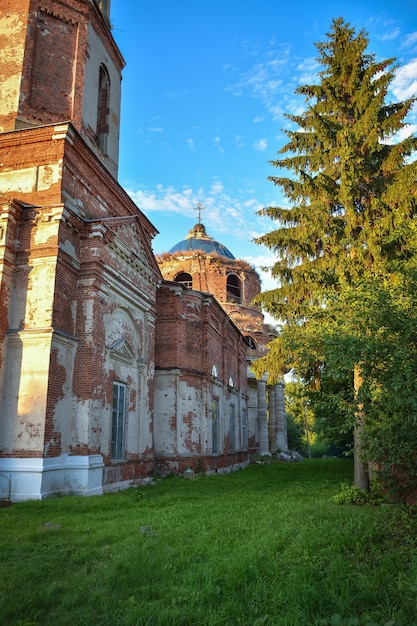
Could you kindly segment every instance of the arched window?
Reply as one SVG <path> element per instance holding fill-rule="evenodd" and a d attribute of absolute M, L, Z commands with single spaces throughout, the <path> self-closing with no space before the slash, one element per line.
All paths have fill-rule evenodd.
<path fill-rule="evenodd" d="M 103 153 L 107 153 L 107 141 L 109 130 L 109 109 L 110 87 L 110 79 L 107 70 L 104 65 L 101 64 L 99 74 L 98 104 L 97 111 L 97 119 L 96 138 L 97 144 Z"/>
<path fill-rule="evenodd" d="M 241 282 L 239 278 L 234 274 L 229 274 L 227 277 L 226 294 L 226 298 L 227 302 L 241 303 Z"/>
<path fill-rule="evenodd" d="M 181 284 L 188 289 L 192 289 L 193 286 L 192 277 L 189 273 L 181 272 L 174 278 L 174 281 Z"/>
<path fill-rule="evenodd" d="M 250 336 L 245 336 L 245 339 L 247 344 L 250 349 L 257 349 L 257 346 L 255 340 Z"/>

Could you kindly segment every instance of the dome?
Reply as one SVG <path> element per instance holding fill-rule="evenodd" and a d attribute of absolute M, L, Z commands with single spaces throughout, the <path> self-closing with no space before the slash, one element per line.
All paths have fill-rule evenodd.
<path fill-rule="evenodd" d="M 186 238 L 178 243 L 169 250 L 169 254 L 181 252 L 200 251 L 208 255 L 215 253 L 217 255 L 231 259 L 236 259 L 233 255 L 225 246 L 206 234 L 206 230 L 203 224 L 197 223 L 189 232 Z"/>

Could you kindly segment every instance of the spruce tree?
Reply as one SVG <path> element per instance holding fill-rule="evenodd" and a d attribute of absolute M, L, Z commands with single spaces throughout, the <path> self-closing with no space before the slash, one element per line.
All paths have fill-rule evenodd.
<path fill-rule="evenodd" d="M 325 307 L 327 298 L 336 297 L 346 285 L 350 288 L 366 274 L 384 275 L 389 279 L 393 260 L 406 257 L 409 251 L 407 239 L 408 225 L 417 212 L 417 162 L 410 159 L 417 146 L 416 136 L 400 138 L 406 128 L 406 118 L 416 98 L 397 103 L 387 102 L 389 87 L 395 75 L 395 58 L 379 60 L 367 51 L 369 41 L 365 31 L 358 32 L 341 18 L 333 20 L 327 41 L 316 44 L 321 70 L 318 75 L 318 84 L 299 86 L 295 93 L 305 97 L 306 109 L 301 115 L 286 115 L 295 129 L 285 130 L 289 141 L 278 153 L 281 157 L 270 163 L 280 170 L 281 175 L 268 177 L 282 192 L 289 205 L 267 207 L 259 213 L 268 216 L 278 225 L 275 230 L 258 238 L 256 242 L 264 245 L 276 253 L 276 261 L 272 268 L 272 276 L 276 278 L 278 287 L 259 296 L 258 302 L 277 319 L 298 324 L 307 323 L 312 311 Z M 277 367 L 270 360 L 280 353 L 279 347 L 257 365 L 258 371 Z M 360 370 L 356 377 L 360 382 Z"/>

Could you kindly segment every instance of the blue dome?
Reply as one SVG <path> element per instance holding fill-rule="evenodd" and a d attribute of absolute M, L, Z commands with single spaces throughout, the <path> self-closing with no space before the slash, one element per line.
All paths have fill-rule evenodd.
<path fill-rule="evenodd" d="M 231 252 L 222 244 L 207 235 L 204 225 L 198 222 L 190 231 L 185 239 L 174 246 L 169 250 L 169 254 L 183 252 L 200 251 L 208 255 L 215 253 L 217 255 L 231 259 L 235 259 Z"/>

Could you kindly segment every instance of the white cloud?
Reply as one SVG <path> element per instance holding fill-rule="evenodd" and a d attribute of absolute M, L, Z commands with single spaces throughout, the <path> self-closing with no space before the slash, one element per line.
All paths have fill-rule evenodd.
<path fill-rule="evenodd" d="M 414 58 L 405 65 L 399 68 L 394 79 L 391 84 L 391 90 L 396 98 L 401 101 L 417 95 L 417 58 Z"/>
<path fill-rule="evenodd" d="M 163 132 L 163 128 L 161 127 L 148 127 L 147 131 L 154 133 L 159 133 Z"/>
<path fill-rule="evenodd" d="M 219 136 L 215 136 L 217 137 L 214 137 L 213 142 L 219 153 L 224 153 L 224 149 L 221 145 L 221 139 Z"/>
<path fill-rule="evenodd" d="M 173 187 L 166 187 L 159 185 L 150 190 L 145 188 L 137 189 L 126 189 L 127 193 L 145 214 L 154 213 L 162 213 L 170 215 L 180 214 L 184 216 L 194 216 L 196 207 L 200 201 L 205 208 L 202 218 L 208 230 L 214 233 L 233 233 L 233 236 L 243 240 L 251 240 L 250 233 L 256 229 L 255 223 L 260 219 L 256 214 L 256 210 L 262 206 L 255 200 L 248 204 L 248 200 L 246 192 L 243 201 L 238 198 L 232 198 L 225 192 L 223 183 L 216 178 L 207 190 L 201 188 L 195 189 L 188 186 L 178 190 Z"/>
<path fill-rule="evenodd" d="M 191 189 L 185 187 L 179 192 L 171 187 L 165 187 L 158 185 L 155 190 L 149 190 L 143 189 L 133 190 L 125 189 L 135 203 L 139 206 L 142 211 L 147 212 L 151 212 L 188 213 L 197 205 L 198 199 Z"/>
<path fill-rule="evenodd" d="M 408 124 L 393 136 L 384 143 L 391 145 L 398 143 L 406 139 L 417 132 L 417 124 Z"/>
<path fill-rule="evenodd" d="M 254 144 L 254 148 L 259 151 L 265 151 L 268 146 L 268 142 L 266 138 L 261 138 L 263 139 L 258 139 Z"/>
<path fill-rule="evenodd" d="M 256 269 L 260 276 L 261 280 L 262 287 L 262 291 L 272 290 L 277 288 L 278 286 L 277 280 L 272 277 L 270 269 L 274 264 L 277 260 L 272 253 L 266 251 L 265 253 L 255 257 L 253 256 L 244 256 L 245 260 Z"/>
<path fill-rule="evenodd" d="M 292 72 L 290 65 L 290 47 L 283 45 L 281 46 L 275 46 L 273 50 L 266 51 L 261 62 L 255 64 L 247 71 L 241 73 L 236 81 L 227 87 L 227 90 L 237 97 L 247 94 L 252 97 L 261 100 L 266 107 L 269 113 L 273 115 L 272 107 L 276 104 L 279 95 L 283 94 L 291 88 L 292 78 L 288 81 L 288 77 Z M 258 115 L 254 118 L 254 122 L 258 123 L 263 120 L 263 115 Z M 256 55 L 251 55 L 260 58 L 259 50 Z"/>
<path fill-rule="evenodd" d="M 302 62 L 298 64 L 296 68 L 297 72 L 299 72 L 298 81 L 299 84 L 313 84 L 317 83 L 318 79 L 317 73 L 319 70 L 319 64 L 315 57 L 306 57 Z"/>
<path fill-rule="evenodd" d="M 412 48 L 417 45 L 417 31 L 414 32 L 409 34 L 402 40 L 400 48 L 403 49 L 407 49 Z"/>
<path fill-rule="evenodd" d="M 220 181 L 216 181 L 211 185 L 210 192 L 210 193 L 216 195 L 221 193 L 224 191 L 224 187 L 222 183 Z"/>
<path fill-rule="evenodd" d="M 400 29 L 397 27 L 395 27 L 388 31 L 387 31 L 381 36 L 378 38 L 382 41 L 390 41 L 397 38 L 400 34 Z"/>

